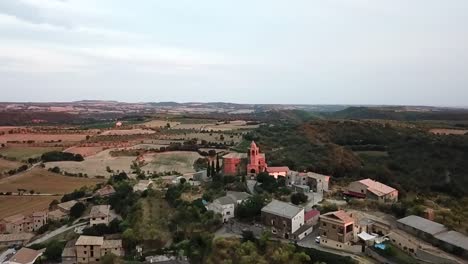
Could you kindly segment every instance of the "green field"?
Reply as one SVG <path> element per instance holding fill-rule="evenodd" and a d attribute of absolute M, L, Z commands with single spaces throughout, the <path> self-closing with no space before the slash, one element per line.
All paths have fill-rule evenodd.
<path fill-rule="evenodd" d="M 18 160 L 26 160 L 29 158 L 35 158 L 39 157 L 44 153 L 51 151 L 59 151 L 63 150 L 63 148 L 57 147 L 7 147 L 5 148 L 1 148 L 0 150 L 0 154 L 9 158 L 12 158 Z"/>
<path fill-rule="evenodd" d="M 171 238 L 168 225 L 172 210 L 168 203 L 157 193 L 142 199 L 138 203 L 138 209 L 132 225 L 136 236 L 139 240 L 143 240 L 146 244 L 150 244 L 154 247 L 163 247 Z"/>

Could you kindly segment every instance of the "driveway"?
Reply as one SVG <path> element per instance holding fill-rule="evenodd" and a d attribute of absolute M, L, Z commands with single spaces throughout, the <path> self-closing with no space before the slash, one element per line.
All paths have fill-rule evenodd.
<path fill-rule="evenodd" d="M 15 249 L 7 249 L 7 250 L 1 253 L 0 256 L 0 263 L 4 263 L 6 260 L 8 258 L 16 252 Z"/>
<path fill-rule="evenodd" d="M 304 193 L 308 196 L 308 201 L 306 205 L 305 204 L 305 209 L 307 210 L 311 209 L 311 208 L 319 203 L 323 200 L 323 193 L 311 192 L 306 192 L 308 193 Z"/>
<path fill-rule="evenodd" d="M 251 194 L 254 194 L 255 193 L 255 189 L 254 188 L 257 182 L 256 180 L 248 180 L 246 181 L 248 189 Z"/>
<path fill-rule="evenodd" d="M 80 223 L 70 226 L 63 226 L 57 229 L 50 232 L 28 244 L 25 246 L 30 246 L 32 245 L 41 243 L 46 241 L 52 238 L 69 230 L 74 229 L 78 227 L 84 226 L 88 224 L 87 222 L 83 222 L 85 223 Z"/>
<path fill-rule="evenodd" d="M 326 252 L 338 255 L 351 257 L 352 258 L 360 263 L 367 264 L 374 264 L 379 262 L 365 256 L 359 254 L 355 254 L 347 252 L 320 246 L 321 245 L 315 242 L 315 237 L 318 235 L 314 233 L 308 236 L 302 240 L 297 243 L 297 245 L 306 248 L 312 248 L 317 250 Z"/>

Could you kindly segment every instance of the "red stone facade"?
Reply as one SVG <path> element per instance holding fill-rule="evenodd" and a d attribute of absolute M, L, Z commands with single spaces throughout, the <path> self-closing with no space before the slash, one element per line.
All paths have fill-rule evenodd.
<path fill-rule="evenodd" d="M 230 153 L 224 156 L 223 157 L 223 175 L 237 175 L 246 173 L 247 174 L 257 174 L 266 171 L 267 165 L 265 159 L 265 154 L 261 153 L 255 142 L 252 142 L 249 149 L 248 154 L 244 153 Z M 242 170 L 241 164 L 243 160 L 247 162 L 247 170 L 244 165 Z"/>
<path fill-rule="evenodd" d="M 251 142 L 249 153 L 249 162 L 247 166 L 247 174 L 257 174 L 266 170 L 267 166 L 265 159 L 265 155 L 261 153 L 259 149 L 254 141 Z"/>

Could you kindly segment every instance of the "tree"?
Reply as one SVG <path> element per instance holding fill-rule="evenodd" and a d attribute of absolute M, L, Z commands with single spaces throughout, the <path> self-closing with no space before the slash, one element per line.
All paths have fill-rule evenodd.
<path fill-rule="evenodd" d="M 304 193 L 295 193 L 291 195 L 291 202 L 296 205 L 298 205 L 307 202 L 308 198 Z"/>
<path fill-rule="evenodd" d="M 106 255 L 102 257 L 100 263 L 103 264 L 118 264 L 123 262 L 115 255 L 111 253 L 110 254 L 106 254 Z"/>
<path fill-rule="evenodd" d="M 214 160 L 211 164 L 211 174 L 213 177 L 217 175 L 215 167 Z"/>
<path fill-rule="evenodd" d="M 44 256 L 50 261 L 57 261 L 57 262 L 61 261 L 61 256 L 64 246 L 65 246 L 64 243 L 62 243 L 56 240 L 54 240 L 49 243 L 48 244 L 44 253 Z"/>
<path fill-rule="evenodd" d="M 56 206 L 58 203 L 59 205 L 59 201 L 55 199 L 49 204 L 49 210 L 50 210 Z"/>
<path fill-rule="evenodd" d="M 82 203 L 80 202 L 77 202 L 70 210 L 70 216 L 76 219 L 77 218 L 81 217 L 85 210 L 86 210 L 86 206 Z"/>
<path fill-rule="evenodd" d="M 216 172 L 219 173 L 220 169 L 220 165 L 219 156 L 217 153 L 216 158 Z"/>

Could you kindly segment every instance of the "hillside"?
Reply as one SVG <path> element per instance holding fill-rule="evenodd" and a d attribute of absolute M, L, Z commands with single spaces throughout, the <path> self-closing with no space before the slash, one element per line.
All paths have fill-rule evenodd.
<path fill-rule="evenodd" d="M 361 178 L 368 177 L 373 178 L 396 187 L 402 192 L 440 192 L 459 197 L 467 194 L 468 190 L 461 186 L 468 186 L 468 162 L 468 136 L 440 136 L 431 134 L 424 130 L 416 128 L 386 124 L 370 121 L 346 121 L 317 120 L 297 125 L 277 124 L 273 127 L 263 126 L 245 137 L 249 140 L 255 139 L 266 154 L 269 165 L 286 165 L 295 170 L 310 170 L 331 175 L 335 177 Z"/>
<path fill-rule="evenodd" d="M 325 113 L 324 116 L 336 119 L 375 119 L 392 120 L 409 121 L 432 120 L 451 120 L 464 121 L 468 120 L 468 110 L 466 109 L 443 108 L 427 107 L 350 107 L 343 110 L 330 113 Z"/>

